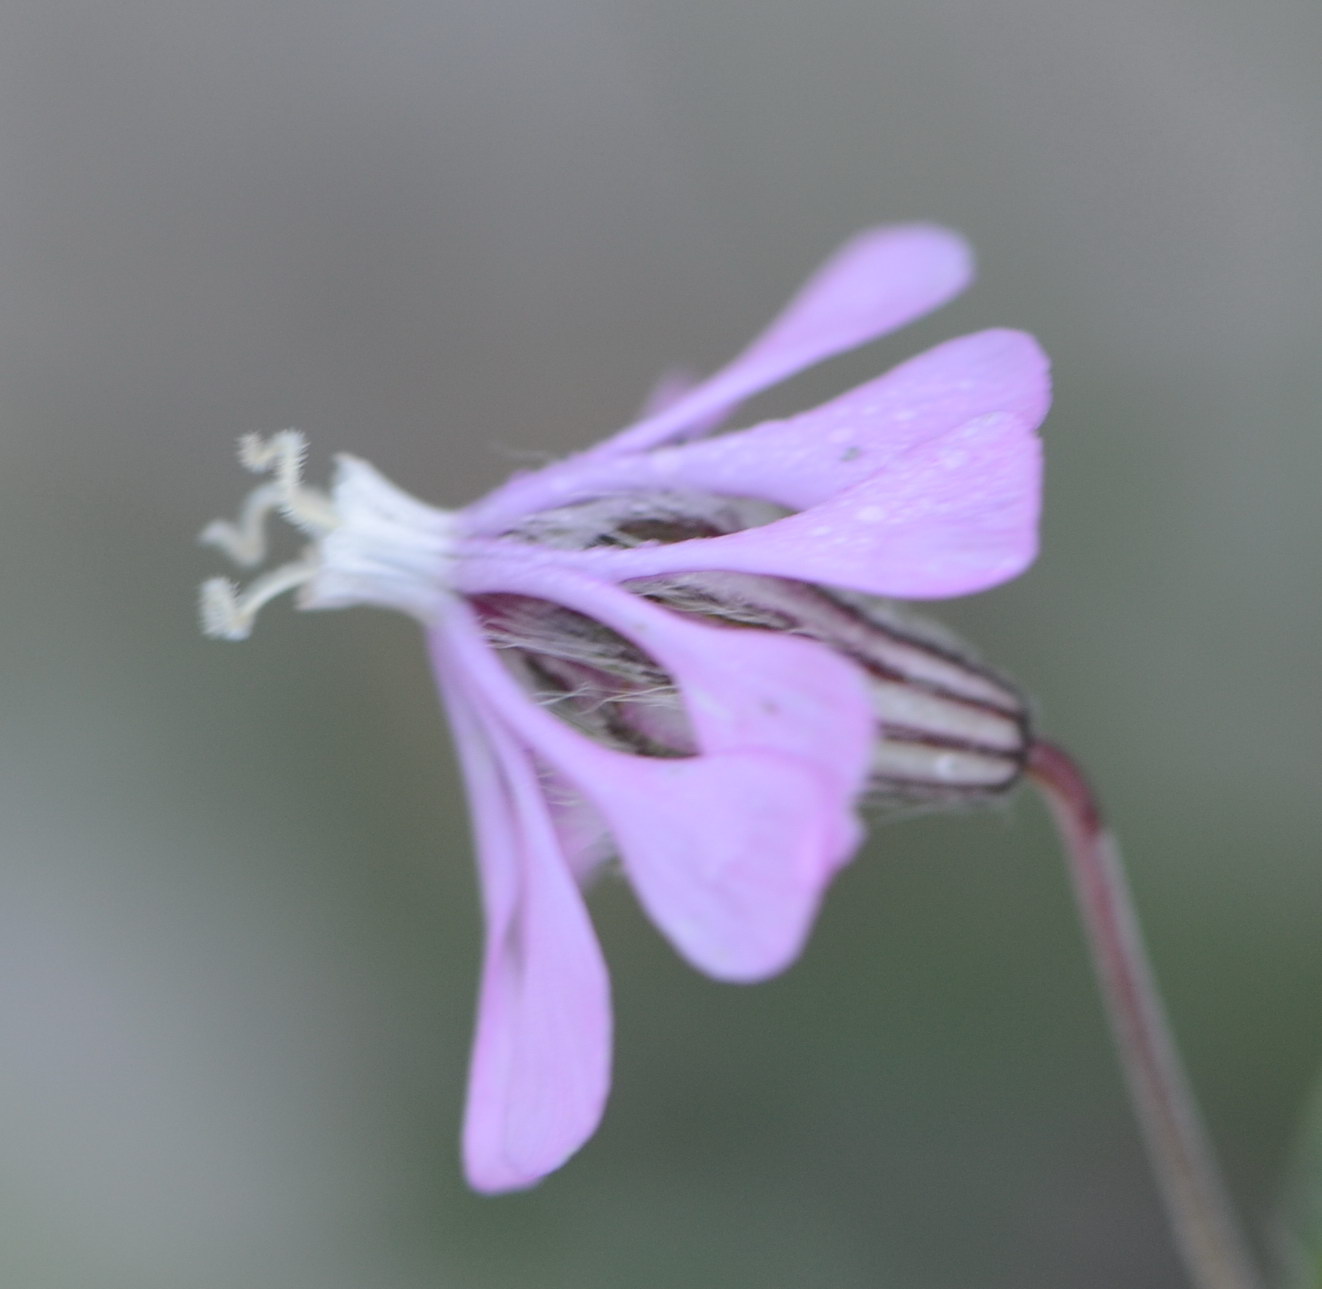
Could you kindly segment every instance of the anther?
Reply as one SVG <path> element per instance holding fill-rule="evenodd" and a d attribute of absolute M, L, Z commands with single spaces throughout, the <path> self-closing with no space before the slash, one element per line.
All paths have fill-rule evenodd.
<path fill-rule="evenodd" d="M 296 487 L 300 481 L 308 448 L 306 436 L 297 429 L 287 429 L 274 433 L 267 439 L 256 433 L 240 435 L 238 454 L 241 465 L 253 474 L 271 473 L 286 487 Z"/>
<path fill-rule="evenodd" d="M 240 437 L 238 456 L 244 468 L 255 474 L 271 474 L 271 482 L 254 489 L 245 502 L 236 523 L 220 521 L 208 526 L 199 539 L 217 547 L 246 567 L 257 562 L 265 555 L 262 528 L 265 518 L 272 510 L 278 510 L 286 520 L 310 536 L 321 537 L 337 526 L 338 517 L 330 498 L 321 490 L 309 487 L 302 480 L 302 469 L 307 450 L 307 438 L 299 431 L 287 428 L 264 439 L 255 433 Z"/>
<path fill-rule="evenodd" d="M 199 613 L 202 632 L 209 637 L 237 641 L 248 638 L 258 613 L 264 605 L 284 592 L 304 586 L 316 576 L 319 565 L 310 552 L 303 560 L 286 563 L 266 572 L 244 588 L 223 577 L 208 579 L 200 588 Z"/>
<path fill-rule="evenodd" d="M 244 500 L 235 521 L 217 520 L 209 524 L 199 535 L 198 542 L 218 549 L 240 567 L 247 568 L 255 567 L 266 558 L 267 548 L 264 522 L 271 512 L 280 509 L 283 503 L 282 489 L 278 483 L 271 482 L 253 489 Z"/>
<path fill-rule="evenodd" d="M 447 577 L 453 559 L 455 520 L 452 514 L 426 505 L 394 486 L 367 463 L 342 455 L 337 458 L 333 486 L 329 493 L 304 485 L 301 472 L 307 443 L 301 433 L 287 429 L 271 436 L 245 435 L 239 443 L 239 460 L 250 473 L 269 476 L 249 492 L 234 520 L 216 520 L 200 533 L 202 543 L 218 548 L 241 568 L 253 568 L 267 557 L 265 521 L 274 510 L 312 539 L 297 559 L 264 572 L 245 588 L 225 578 L 211 579 L 201 587 L 200 610 L 203 633 L 230 641 L 248 638 L 259 609 L 285 591 L 299 590 L 298 606 L 310 610 L 369 604 L 403 610 L 430 622 L 449 592 Z"/>
<path fill-rule="evenodd" d="M 300 431 L 284 430 L 265 439 L 253 433 L 239 440 L 239 461 L 249 472 L 272 476 L 247 494 L 234 521 L 218 520 L 205 527 L 198 540 L 221 551 L 241 568 L 253 568 L 267 557 L 265 519 L 276 510 L 297 528 L 319 540 L 334 529 L 339 521 L 331 499 L 325 493 L 302 484 L 302 468 L 307 443 Z M 201 589 L 200 611 L 203 632 L 210 636 L 232 640 L 248 638 L 258 610 L 278 594 L 310 583 L 320 565 L 313 547 L 301 559 L 277 567 L 260 576 L 244 590 L 225 578 L 210 579 Z"/>

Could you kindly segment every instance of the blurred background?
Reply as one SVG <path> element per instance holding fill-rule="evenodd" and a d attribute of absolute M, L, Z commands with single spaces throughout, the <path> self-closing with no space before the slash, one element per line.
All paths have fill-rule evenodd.
<path fill-rule="evenodd" d="M 935 611 L 1035 694 L 1044 724 L 1092 767 L 1117 825 L 1175 1020 L 1238 1196 L 1267 1236 L 1283 1158 L 1322 1049 L 1318 560 L 1322 312 L 1322 11 L 1309 0 L 1004 0 L 488 0 L 6 1 L 0 37 L 0 1280 L 19 1289 L 590 1289 L 625 1286 L 1157 1289 L 1180 1283 L 1095 999 L 1058 854 L 1039 807 L 884 825 L 837 886 L 803 962 L 754 990 L 714 985 L 681 966 L 615 884 L 593 897 L 619 1010 L 616 1091 L 602 1132 L 535 1193 L 491 1201 L 465 1192 L 456 1147 L 480 937 L 466 816 L 416 629 L 384 613 L 302 616 L 276 606 L 242 647 L 202 641 L 194 626 L 195 583 L 221 569 L 193 536 L 248 486 L 232 455 L 238 433 L 297 425 L 312 436 L 314 477 L 337 449 L 363 454 L 423 498 L 457 505 L 497 483 L 527 451 L 568 452 L 626 421 L 663 367 L 717 365 L 740 347 L 843 236 L 869 223 L 927 218 L 961 228 L 980 250 L 980 283 L 936 317 L 760 399 L 751 415 L 803 408 L 946 336 L 998 324 L 1034 330 L 1057 363 L 1043 557 L 1018 583 Z"/>

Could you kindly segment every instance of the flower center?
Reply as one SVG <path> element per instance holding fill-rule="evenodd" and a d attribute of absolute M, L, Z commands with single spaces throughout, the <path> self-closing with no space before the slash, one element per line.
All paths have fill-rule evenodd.
<path fill-rule="evenodd" d="M 262 606 L 285 591 L 297 591 L 299 608 L 324 609 L 366 604 L 402 610 L 426 622 L 433 620 L 450 596 L 449 569 L 452 564 L 456 522 L 453 513 L 428 506 L 395 486 L 366 461 L 339 454 L 330 493 L 306 485 L 301 478 L 306 442 L 300 432 L 288 429 L 265 439 L 251 434 L 240 441 L 239 459 L 248 471 L 269 477 L 249 493 L 234 521 L 214 521 L 198 539 L 220 550 L 242 568 L 255 568 L 267 558 L 266 518 L 275 511 L 312 540 L 295 560 L 273 567 L 242 588 L 227 578 L 212 578 L 202 585 L 200 607 L 203 631 L 210 636 L 234 640 L 246 639 Z"/>

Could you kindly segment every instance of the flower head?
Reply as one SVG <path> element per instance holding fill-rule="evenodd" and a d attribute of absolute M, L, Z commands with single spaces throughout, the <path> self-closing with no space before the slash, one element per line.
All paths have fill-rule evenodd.
<path fill-rule="evenodd" d="M 563 1163 L 595 1129 L 608 1094 L 611 1021 L 607 972 L 584 905 L 584 882 L 614 855 L 652 920 L 694 966 L 722 980 L 753 981 L 785 968 L 799 952 L 827 883 L 857 847 L 864 796 L 906 804 L 976 802 L 1002 793 L 1019 778 L 1028 741 L 1024 705 L 1015 691 L 934 630 L 899 614 L 888 602 L 977 592 L 1021 572 L 1034 556 L 1040 468 L 1035 430 L 1048 408 L 1047 362 L 1030 336 L 996 329 L 950 341 L 815 410 L 739 431 L 714 431 L 742 399 L 819 360 L 883 334 L 943 303 L 966 285 L 971 269 L 964 243 L 943 229 L 918 226 L 875 230 L 849 241 L 738 359 L 703 383 L 667 394 L 642 420 L 588 451 L 512 480 L 463 511 L 442 512 L 398 490 L 364 461 L 340 456 L 329 494 L 301 482 L 302 437 L 290 432 L 242 443 L 244 465 L 264 476 L 234 523 L 214 523 L 202 537 L 247 566 L 264 558 L 263 519 L 276 509 L 311 539 L 303 556 L 240 589 L 221 579 L 203 587 L 203 624 L 212 635 L 242 639 L 263 603 L 290 588 L 308 609 L 366 603 L 405 610 L 423 623 L 471 794 L 487 931 L 464 1136 L 466 1170 L 474 1187 L 492 1192 L 530 1185 Z"/>

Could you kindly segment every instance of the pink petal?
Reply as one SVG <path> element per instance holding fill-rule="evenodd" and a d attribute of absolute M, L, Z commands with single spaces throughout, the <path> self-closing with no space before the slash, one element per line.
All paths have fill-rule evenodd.
<path fill-rule="evenodd" d="M 600 548 L 557 552 L 560 559 L 595 575 L 620 581 L 669 573 L 703 570 L 755 572 L 900 598 L 934 598 L 971 593 L 1004 581 L 1024 570 L 1035 556 L 1041 468 L 1039 442 L 1024 421 L 1008 413 L 981 417 L 892 459 L 883 470 L 825 502 L 783 519 L 728 535 L 627 549 Z"/>
<path fill-rule="evenodd" d="M 856 834 L 844 840 L 836 833 L 829 786 L 817 780 L 804 763 L 772 754 L 745 752 L 666 760 L 614 756 L 594 768 L 594 794 L 614 833 L 625 869 L 650 918 L 692 964 L 715 978 L 733 981 L 760 980 L 785 968 L 798 956 L 828 883 L 839 863 L 841 841 L 856 844 Z"/>
<path fill-rule="evenodd" d="M 927 225 L 881 227 L 853 237 L 811 278 L 769 328 L 726 367 L 653 416 L 625 430 L 593 450 L 613 453 L 639 451 L 688 433 L 711 416 L 722 414 L 744 399 L 825 358 L 884 335 L 943 304 L 964 288 L 973 273 L 968 246 L 955 233 Z"/>
<path fill-rule="evenodd" d="M 595 744 L 531 702 L 481 638 L 478 624 L 465 605 L 453 609 L 446 634 L 455 664 L 493 712 L 592 801 L 614 834 L 622 860 L 654 922 L 696 966 L 720 978 L 751 981 L 786 967 L 800 949 L 827 883 L 859 838 L 855 823 L 841 816 L 839 786 L 807 760 L 779 753 L 756 751 L 717 753 L 682 759 L 635 758 Z"/>
<path fill-rule="evenodd" d="M 946 302 L 964 288 L 972 274 L 971 253 L 961 238 L 946 229 L 922 225 L 877 228 L 851 239 L 814 275 L 771 326 L 726 368 L 671 401 L 653 415 L 607 439 L 587 453 L 529 475 L 517 476 L 464 512 L 472 533 L 498 532 L 518 516 L 559 503 L 556 498 L 573 490 L 573 475 L 582 464 L 624 453 L 633 453 L 709 429 L 742 400 L 827 357 L 884 335 Z"/>
<path fill-rule="evenodd" d="M 1048 361 L 1033 338 L 1023 333 L 1001 330 L 978 333 L 947 342 L 824 405 L 794 417 L 711 439 L 658 450 L 646 458 L 621 460 L 636 465 L 635 483 L 766 499 L 797 510 L 820 503 L 874 475 L 917 444 L 949 432 L 980 416 L 1008 412 L 1033 429 L 1044 419 L 1049 403 Z"/>
<path fill-rule="evenodd" d="M 472 800 L 488 929 L 470 1073 L 464 1135 L 465 1168 L 472 1187 L 493 1193 L 526 1187 L 565 1162 L 597 1128 L 609 1089 L 611 1019 L 607 971 L 579 891 L 560 851 L 531 760 L 498 725 L 480 718 L 445 662 L 443 646 L 438 648 L 438 663 Z"/>
<path fill-rule="evenodd" d="M 839 793 L 838 809 L 848 815 L 867 775 L 876 723 L 861 669 L 817 642 L 800 637 L 701 623 L 654 604 L 633 593 L 559 566 L 559 552 L 544 552 L 532 560 L 519 548 L 513 557 L 467 560 L 458 573 L 460 588 L 470 594 L 498 591 L 536 596 L 576 610 L 623 634 L 656 660 L 675 680 L 703 753 L 746 749 L 783 752 L 811 761 Z"/>
<path fill-rule="evenodd" d="M 989 330 L 946 342 L 828 403 L 789 419 L 640 454 L 574 457 L 521 480 L 481 506 L 481 527 L 492 532 L 520 518 L 527 510 L 556 506 L 613 492 L 655 489 L 688 489 L 769 500 L 797 510 L 816 504 L 878 472 L 900 453 L 984 415 L 1009 412 L 1034 429 L 1045 416 L 1050 398 L 1048 361 L 1032 336 L 1009 330 Z"/>
<path fill-rule="evenodd" d="M 560 847 L 570 870 L 581 887 L 586 888 L 613 853 L 611 839 L 599 812 L 561 775 L 544 768 L 540 776 L 550 815 Z"/>

